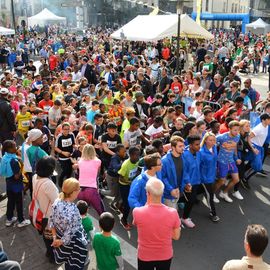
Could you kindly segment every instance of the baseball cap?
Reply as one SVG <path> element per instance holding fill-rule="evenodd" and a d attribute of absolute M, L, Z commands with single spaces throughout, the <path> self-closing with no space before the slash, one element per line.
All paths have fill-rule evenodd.
<path fill-rule="evenodd" d="M 1 88 L 0 90 L 0 94 L 7 95 L 9 92 L 10 91 L 6 88 Z"/>

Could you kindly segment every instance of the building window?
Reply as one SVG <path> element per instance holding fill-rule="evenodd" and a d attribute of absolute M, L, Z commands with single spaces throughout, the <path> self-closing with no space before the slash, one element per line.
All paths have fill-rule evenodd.
<path fill-rule="evenodd" d="M 233 14 L 234 10 L 234 3 L 232 3 L 231 11 Z"/>
<path fill-rule="evenodd" d="M 2 0 L 0 1 L 1 3 L 1 9 L 6 9 L 6 0 Z"/>
<path fill-rule="evenodd" d="M 237 7 L 238 9 L 238 4 L 235 4 L 235 13 L 239 12 L 238 11 L 238 10 Z"/>

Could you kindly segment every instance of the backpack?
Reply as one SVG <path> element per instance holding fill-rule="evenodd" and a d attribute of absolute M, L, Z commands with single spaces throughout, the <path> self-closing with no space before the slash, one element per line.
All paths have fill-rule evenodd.
<path fill-rule="evenodd" d="M 37 198 L 40 187 L 47 182 L 44 182 L 40 184 L 35 194 L 33 194 L 33 196 L 32 200 L 29 205 L 29 218 L 31 222 L 32 225 L 38 230 L 39 234 L 42 234 L 44 228 L 43 227 L 43 219 L 46 214 L 47 214 L 50 203 L 49 201 L 45 214 L 41 211 Z"/>

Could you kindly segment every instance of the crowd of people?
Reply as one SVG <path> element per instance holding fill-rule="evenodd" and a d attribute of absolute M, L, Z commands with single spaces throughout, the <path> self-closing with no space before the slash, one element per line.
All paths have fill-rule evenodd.
<path fill-rule="evenodd" d="M 89 29 L 82 39 L 68 33 L 60 34 L 51 27 L 44 34 L 31 31 L 17 40 L 5 38 L 0 41 L 0 63 L 2 70 L 0 85 L 0 140 L 2 151 L 0 174 L 6 178 L 7 210 L 6 226 L 24 227 L 31 223 L 23 214 L 23 197 L 29 188 L 30 198 L 38 201 L 40 210 L 43 214 L 42 233 L 49 260 L 60 264 L 65 263 L 65 269 L 82 269 L 89 260 L 87 253 L 89 242 L 96 252 L 98 269 L 111 269 L 124 268 L 119 241 L 111 233 L 115 221 L 114 216 L 119 214 L 121 226 L 126 230 L 138 229 L 138 269 L 170 269 L 172 255 L 172 239 L 179 239 L 181 226 L 194 229 L 196 223 L 190 218 L 199 194 L 204 194 L 208 203 L 210 221 L 220 222 L 217 205 L 221 199 L 228 203 L 233 203 L 233 199 L 242 200 L 241 188 L 250 189 L 250 180 L 254 174 L 267 175 L 263 168 L 270 141 L 270 97 L 262 98 L 260 89 L 254 89 L 249 73 L 266 72 L 270 62 L 267 38 L 234 32 L 214 32 L 216 38 L 212 41 L 182 40 L 178 58 L 173 44 L 167 39 L 156 43 L 132 42 L 127 43 L 110 40 L 110 30 Z M 90 205 L 100 217 L 99 224 L 102 232 L 94 234 L 92 222 L 87 212 Z M 164 223 L 154 229 L 150 225 L 158 223 L 162 215 Z M 159 248 L 162 244 L 164 249 L 161 255 Z M 147 246 L 151 241 L 157 246 Z M 226 265 L 224 269 L 236 269 Z M 241 73 L 246 73 L 244 81 Z M 16 208 L 17 216 L 13 216 Z"/>

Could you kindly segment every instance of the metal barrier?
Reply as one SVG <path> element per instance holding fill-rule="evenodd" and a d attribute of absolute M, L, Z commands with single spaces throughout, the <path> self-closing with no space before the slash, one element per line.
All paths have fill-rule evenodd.
<path fill-rule="evenodd" d="M 221 105 L 219 103 L 208 101 L 204 101 L 204 106 L 211 106 L 212 109 L 214 109 L 212 110 L 216 112 L 217 111 L 220 109 L 221 109 Z"/>

